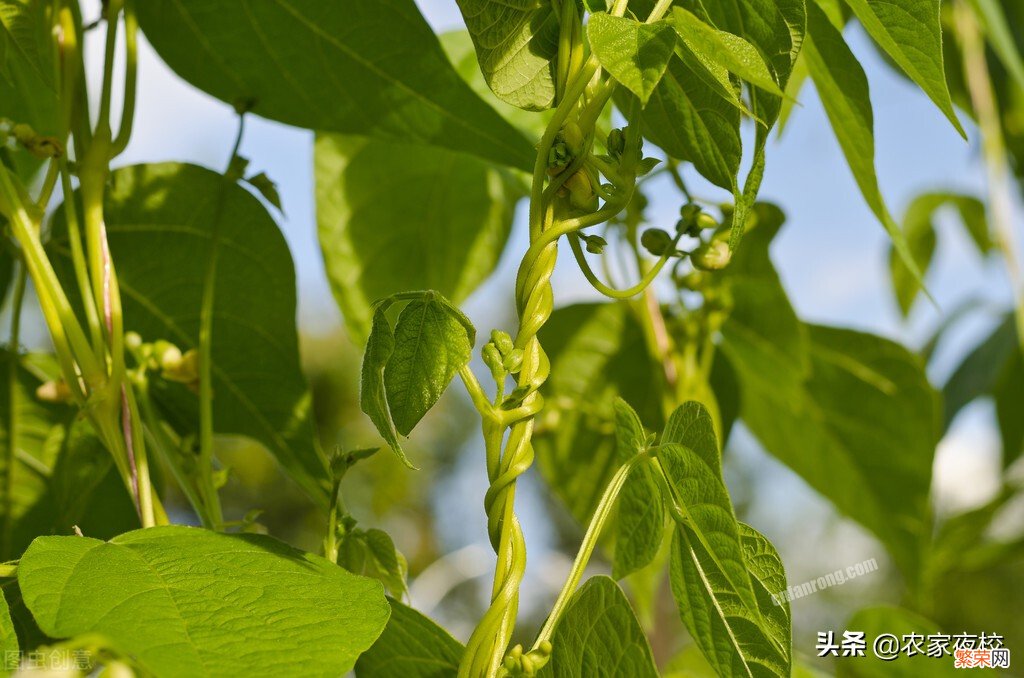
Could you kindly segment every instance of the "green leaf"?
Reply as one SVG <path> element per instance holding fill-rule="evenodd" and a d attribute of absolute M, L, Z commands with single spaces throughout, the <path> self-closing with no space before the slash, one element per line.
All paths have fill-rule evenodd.
<path fill-rule="evenodd" d="M 557 53 L 559 30 L 558 18 L 550 3 L 531 0 L 516 0 L 509 2 L 498 0 L 456 0 L 475 46 L 480 69 L 489 87 L 499 99 L 523 109 L 537 111 L 549 108 L 553 105 L 555 94 L 553 63 Z"/>
<path fill-rule="evenodd" d="M 777 552 L 765 538 L 750 527 L 740 524 L 745 566 L 749 568 L 751 581 L 756 593 L 757 607 L 752 609 L 737 592 L 704 545 L 685 526 L 678 526 L 673 540 L 670 582 L 683 621 L 697 645 L 718 676 L 779 676 L 790 675 L 792 657 L 790 612 L 788 604 L 776 605 L 771 595 L 786 588 L 785 574 Z"/>
<path fill-rule="evenodd" d="M 767 203 L 756 203 L 753 209 L 756 225 L 747 236 L 743 247 L 738 250 L 730 264 L 722 273 L 733 307 L 722 329 L 722 348 L 736 372 L 741 375 L 741 399 L 746 400 L 746 380 L 757 380 L 757 389 L 777 393 L 781 400 L 799 398 L 803 379 L 810 367 L 806 329 L 798 319 L 769 256 L 769 246 L 785 221 L 785 215 L 777 206 Z"/>
<path fill-rule="evenodd" d="M 1006 469 L 1024 454 L 1024 419 L 1019 414 L 1024 407 L 1024 353 L 1017 351 L 1012 359 L 1005 367 L 994 388 L 993 395 L 995 400 L 997 420 L 1000 430 L 1003 449 L 1002 458 L 1003 468 Z"/>
<path fill-rule="evenodd" d="M 937 658 L 929 657 L 922 653 L 909 657 L 902 654 L 896 661 L 885 661 L 876 657 L 869 649 L 863 657 L 838 661 L 835 665 L 838 678 L 917 678 L 923 675 L 940 678 L 962 675 L 962 671 L 954 668 L 953 657 Z M 864 631 L 866 639 L 873 639 L 882 634 L 892 634 L 901 640 L 905 635 L 917 634 L 925 637 L 942 632 L 937 624 L 907 609 L 890 606 L 878 606 L 860 609 L 846 622 L 845 629 Z"/>
<path fill-rule="evenodd" d="M 5 673 L 17 669 L 17 661 L 12 662 L 10 658 L 19 656 L 19 643 L 6 599 L 3 595 L 0 595 L 0 656 L 3 660 L 0 664 L 0 672 Z"/>
<path fill-rule="evenodd" d="M 727 3 L 691 3 L 690 10 L 695 12 L 705 23 L 743 38 L 757 49 L 773 74 L 774 79 L 781 89 L 785 90 L 805 37 L 807 19 L 804 0 L 738 0 Z M 767 138 L 767 131 L 775 123 L 784 100 L 776 95 L 755 89 L 750 92 L 754 114 L 765 123 L 765 128 L 759 131 L 757 147 L 762 150 Z M 756 195 L 759 179 L 746 192 L 752 196 Z"/>
<path fill-rule="evenodd" d="M 389 600 L 391 607 L 391 615 L 383 632 L 371 648 L 361 655 L 357 662 L 355 671 L 357 678 L 449 678 L 456 674 L 465 648 L 446 631 L 421 613 L 394 600 Z"/>
<path fill-rule="evenodd" d="M 602 66 L 616 80 L 636 95 L 642 105 L 646 106 L 655 88 L 665 72 L 676 43 L 676 35 L 669 23 L 661 21 L 652 24 L 642 23 L 634 19 L 612 16 L 602 12 L 590 16 L 587 26 L 587 32 L 591 49 Z"/>
<path fill-rule="evenodd" d="M 742 603 L 752 610 L 756 610 L 757 603 L 742 552 L 739 530 L 728 491 L 722 478 L 721 455 L 712 419 L 706 409 L 697 402 L 691 401 L 681 406 L 670 416 L 662 435 L 658 456 L 673 495 L 674 502 L 685 520 L 688 540 L 696 540 L 729 583 L 732 590 Z"/>
<path fill-rule="evenodd" d="M 949 428 L 958 413 L 978 397 L 991 396 L 995 402 L 995 416 L 1002 442 L 1002 466 L 1008 467 L 1021 456 L 1024 445 L 1024 423 L 1019 414 L 1024 403 L 1024 359 L 1017 336 L 1017 330 L 1014 313 L 1008 313 L 1004 320 L 965 357 L 946 382 L 942 389 L 943 400 L 945 404 L 945 429 Z"/>
<path fill-rule="evenodd" d="M 53 37 L 50 27 L 50 4 L 44 0 L 5 0 L 0 6 L 0 118 L 7 118 L 16 123 L 28 124 L 39 134 L 54 136 L 59 132 L 59 102 L 54 80 Z M 18 148 L 11 154 L 17 174 L 27 180 L 41 164 L 39 159 Z"/>
<path fill-rule="evenodd" d="M 886 546 L 905 575 L 912 580 L 919 571 L 922 546 L 930 532 L 929 492 L 933 457 L 938 437 L 939 401 L 925 375 L 920 360 L 903 347 L 880 337 L 836 328 L 807 326 L 811 370 L 796 391 L 771 388 L 757 368 L 760 359 L 733 345 L 729 354 L 739 375 L 743 394 L 742 419 L 769 452 L 782 461 L 834 504 L 838 510 L 872 531 Z"/>
<path fill-rule="evenodd" d="M 871 37 L 932 100 L 966 140 L 966 135 L 954 111 L 946 81 L 944 67 L 940 18 L 941 0 L 846 0 L 848 4 Z"/>
<path fill-rule="evenodd" d="M 405 455 L 400 444 L 397 431 L 388 405 L 386 388 L 384 382 L 384 371 L 395 347 L 394 333 L 382 307 L 378 307 L 374 312 L 372 328 L 366 345 L 361 370 L 360 393 L 360 409 L 368 415 L 381 435 L 407 467 L 412 465 Z"/>
<path fill-rule="evenodd" d="M 42 381 L 25 367 L 29 357 L 18 357 L 5 350 L 0 352 L 0 377 L 5 382 L 0 394 L 0 476 L 6 479 L 0 489 L 0 560 L 18 557 L 35 537 L 56 533 L 70 534 L 75 524 L 91 535 L 107 537 L 138 527 L 135 508 L 109 454 L 84 421 L 75 422 L 79 413 L 71 406 L 41 402 L 35 394 Z M 17 443 L 11 450 L 11 423 L 13 419 Z"/>
<path fill-rule="evenodd" d="M 633 405 L 648 428 L 656 430 L 662 426 L 661 387 L 655 376 L 657 367 L 649 356 L 641 327 L 627 304 L 622 303 L 575 304 L 556 310 L 539 335 L 553 368 L 550 377 L 542 389 L 546 407 L 537 422 L 533 441 L 538 467 L 547 483 L 581 524 L 586 524 L 619 464 L 615 436 L 615 398 L 619 397 Z"/>
<path fill-rule="evenodd" d="M 422 300 L 412 301 L 402 310 L 395 327 L 395 348 L 384 371 L 384 378 L 390 409 L 399 433 L 407 435 L 438 399 L 459 370 L 469 362 L 475 338 L 465 317 L 445 299 L 429 292 Z"/>
<path fill-rule="evenodd" d="M 804 47 L 808 68 L 848 164 L 866 202 L 889 234 L 896 252 L 915 280 L 923 284 L 923 278 L 903 233 L 890 214 L 880 190 L 874 166 L 875 146 L 872 109 L 867 79 L 861 66 L 845 42 L 841 34 L 813 0 L 807 4 L 808 34 Z"/>
<path fill-rule="evenodd" d="M 977 398 L 991 394 L 999 382 L 1001 376 L 1010 369 L 1010 364 L 1015 355 L 1020 353 L 1015 321 L 1013 314 L 1007 314 L 994 330 L 966 356 L 947 381 L 943 389 L 945 409 L 945 429 L 949 427 L 962 408 Z"/>
<path fill-rule="evenodd" d="M 993 246 L 989 235 L 984 203 L 974 197 L 951 193 L 926 193 L 916 197 L 911 203 L 904 216 L 902 229 L 915 262 L 923 277 L 928 273 L 936 245 L 936 235 L 934 221 L 936 213 L 947 206 L 955 208 L 966 231 L 983 255 L 990 251 Z M 894 291 L 902 314 L 907 316 L 921 288 L 920 282 L 914 278 L 895 251 L 890 251 L 890 271 Z"/>
<path fill-rule="evenodd" d="M 614 579 L 621 579 L 651 563 L 660 549 L 665 529 L 665 514 L 662 495 L 650 463 L 645 462 L 636 466 L 627 478 L 618 496 L 613 569 Z M 647 435 L 638 415 L 624 400 L 615 399 L 617 460 L 622 464 L 638 454 L 645 454 L 648 446 Z"/>
<path fill-rule="evenodd" d="M 371 3 L 325 3 L 318 0 L 276 0 L 254 3 L 231 0 L 150 0 L 137 7 L 139 22 L 151 44 L 174 71 L 196 87 L 228 103 L 250 102 L 254 113 L 284 123 L 318 130 L 439 146 L 480 155 L 496 162 L 530 171 L 534 153 L 526 139 L 477 97 L 450 66 L 434 33 L 411 0 L 383 0 Z"/>
<path fill-rule="evenodd" d="M 407 435 L 440 397 L 458 371 L 469 362 L 475 339 L 475 331 L 469 319 L 443 296 L 434 291 L 399 293 L 381 301 L 375 312 L 374 323 L 364 356 L 360 394 L 361 409 L 369 415 L 381 434 L 406 465 L 414 469 L 402 450 L 396 434 Z M 400 314 L 393 332 L 384 313 L 397 301 L 409 301 Z"/>
<path fill-rule="evenodd" d="M 147 671 L 162 676 L 278 675 L 297 665 L 308 676 L 339 676 L 352 668 L 358 656 L 372 645 L 384 628 L 390 613 L 380 583 L 351 574 L 320 557 L 304 553 L 266 536 L 221 534 L 190 527 L 166 526 L 131 532 L 107 542 L 81 537 L 42 537 L 34 541 L 19 563 L 18 580 L 27 605 L 44 632 L 56 639 L 97 633 L 139 662 Z"/>
<path fill-rule="evenodd" d="M 439 39 L 450 61 L 457 72 L 481 98 L 496 110 L 502 117 L 520 130 L 531 140 L 540 139 L 551 116 L 551 112 L 528 111 L 508 103 L 497 97 L 490 88 L 480 68 L 472 37 L 467 30 L 459 29 L 440 34 Z"/>
<path fill-rule="evenodd" d="M 377 579 L 383 583 L 391 595 L 401 598 L 407 593 L 407 564 L 405 558 L 397 550 L 388 533 L 378 529 L 361 530 L 356 528 L 344 536 L 339 551 L 339 565 L 353 573 Z"/>
<path fill-rule="evenodd" d="M 318 234 L 329 281 L 350 332 L 359 343 L 365 341 L 371 321 L 371 302 L 405 290 L 435 289 L 455 303 L 461 303 L 495 268 L 509 236 L 516 201 L 523 195 L 523 188 L 509 172 L 471 156 L 442 149 L 338 135 L 318 135 L 315 148 Z"/>
<path fill-rule="evenodd" d="M 261 172 L 253 176 L 246 178 L 245 181 L 258 191 L 268 203 L 272 205 L 279 211 L 283 213 L 283 209 L 276 183 L 269 178 L 266 173 Z"/>
<path fill-rule="evenodd" d="M 998 0 L 971 0 L 970 3 L 977 18 L 984 28 L 988 42 L 1018 88 L 1024 89 L 1024 61 L 1014 39 L 1014 33 Z"/>
<path fill-rule="evenodd" d="M 613 675 L 617 678 L 654 678 L 658 675 L 647 639 L 621 589 L 608 577 L 598 576 L 590 579 L 573 595 L 555 629 L 552 639 L 553 652 L 549 663 L 538 672 L 539 677 L 562 678 L 588 678 L 592 676 Z"/>
<path fill-rule="evenodd" d="M 785 96 L 769 70 L 767 65 L 755 47 L 739 36 L 713 28 L 685 9 L 676 6 L 672 14 L 672 24 L 683 40 L 694 52 L 708 59 L 716 62 L 740 78 L 768 92 L 781 97 Z"/>
<path fill-rule="evenodd" d="M 213 420 L 217 433 L 244 435 L 262 444 L 317 502 L 326 505 L 330 484 L 327 463 L 317 444 L 311 418 L 311 396 L 300 368 L 295 323 L 296 306 L 295 273 L 289 249 L 277 225 L 256 197 L 215 172 L 193 165 L 166 163 L 134 166 L 114 171 L 105 206 L 106 228 L 122 294 L 126 329 L 138 332 L 145 341 L 168 340 L 184 351 L 199 345 L 200 314 L 210 258 L 217 254 L 212 325 Z M 154 385 L 154 395 L 172 424 L 184 433 L 198 430 L 198 403 L 195 394 L 183 385 L 160 381 Z M 76 289 L 61 209 L 51 247 L 59 262 L 66 289 Z"/>
<path fill-rule="evenodd" d="M 742 146 L 739 133 L 740 111 L 733 102 L 723 96 L 719 87 L 708 84 L 716 76 L 696 58 L 672 58 L 662 80 L 655 89 L 641 117 L 644 136 L 660 147 L 671 157 L 690 162 L 709 181 L 728 190 L 735 190 L 742 154 Z M 616 98 L 620 110 L 629 111 L 628 102 L 619 93 Z"/>

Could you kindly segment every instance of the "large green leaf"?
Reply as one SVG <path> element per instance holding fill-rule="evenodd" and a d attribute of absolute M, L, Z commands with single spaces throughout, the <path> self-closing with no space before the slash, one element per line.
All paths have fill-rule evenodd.
<path fill-rule="evenodd" d="M 59 115 L 58 97 L 54 80 L 53 43 L 50 20 L 50 4 L 44 0 L 6 0 L 0 4 L 0 118 L 7 118 L 16 123 L 28 124 L 39 134 L 54 136 L 58 133 Z M 23 150 L 15 150 L 12 155 L 19 175 L 25 178 L 39 166 L 39 160 Z"/>
<path fill-rule="evenodd" d="M 19 642 L 5 596 L 0 595 L 0 659 L 0 672 L 5 673 L 17 669 L 17 661 L 10 661 L 14 657 L 19 657 Z"/>
<path fill-rule="evenodd" d="M 605 13 L 592 14 L 588 22 L 587 30 L 590 46 L 603 68 L 616 80 L 638 97 L 642 105 L 646 106 L 655 88 L 665 72 L 677 39 L 671 25 L 662 21 L 650 24 L 628 18 L 612 16 Z"/>
<path fill-rule="evenodd" d="M 587 523 L 599 499 L 619 464 L 616 452 L 614 403 L 617 395 L 634 407 L 647 427 L 655 431 L 662 426 L 661 393 L 654 371 L 657 367 L 649 356 L 641 329 L 629 306 L 623 303 L 573 305 L 556 310 L 539 335 L 552 366 L 552 373 L 542 390 L 545 400 L 545 410 L 538 421 L 533 442 L 539 469 L 547 482 L 580 523 Z"/>
<path fill-rule="evenodd" d="M 311 397 L 299 363 L 295 325 L 296 299 L 294 266 L 285 239 L 262 204 L 250 193 L 216 173 L 193 165 L 167 163 L 129 167 L 114 172 L 105 208 L 108 237 L 122 292 L 126 329 L 136 331 L 147 341 L 166 339 L 184 350 L 198 347 L 200 313 L 210 257 L 217 254 L 212 325 L 213 418 L 216 432 L 245 435 L 264 445 L 315 500 L 325 505 L 330 486 L 327 465 L 315 439 L 310 413 Z M 155 395 L 172 423 L 182 431 L 198 429 L 197 398 L 180 384 L 161 383 Z M 60 216 L 51 248 L 62 261 L 65 288 L 74 288 L 66 232 Z"/>
<path fill-rule="evenodd" d="M 741 37 L 754 46 L 768 65 L 779 87 L 785 90 L 803 43 L 807 26 L 807 18 L 804 0 L 740 0 L 724 3 L 706 3 L 695 0 L 686 0 L 681 4 L 714 27 Z M 744 189 L 746 203 L 752 203 L 759 189 L 767 134 L 779 116 L 784 99 L 766 90 L 752 89 L 750 95 L 754 115 L 765 124 L 758 130 L 754 156 L 755 162 Z"/>
<path fill-rule="evenodd" d="M 708 83 L 716 77 L 690 50 L 680 50 L 680 56 L 672 59 L 642 114 L 644 135 L 674 158 L 691 162 L 698 171 L 711 182 L 728 190 L 735 190 L 742 154 L 742 146 L 739 133 L 740 111 L 733 102 L 722 96 L 720 89 Z M 616 98 L 622 111 L 629 111 L 629 104 L 620 96 Z"/>
<path fill-rule="evenodd" d="M 1006 315 L 993 331 L 967 355 L 949 378 L 943 388 L 945 411 L 945 426 L 948 427 L 962 408 L 977 398 L 986 395 L 991 394 L 1015 353 L 1019 353 L 1019 345 L 1013 313 Z"/>
<path fill-rule="evenodd" d="M 784 96 L 763 58 L 753 45 L 741 37 L 728 32 L 715 29 L 704 22 L 692 13 L 682 8 L 675 7 L 672 14 L 672 24 L 683 40 L 693 51 L 704 58 L 715 62 L 737 76 L 756 86 L 780 97 Z"/>
<path fill-rule="evenodd" d="M 650 463 L 644 462 L 634 467 L 620 491 L 617 504 L 617 517 L 615 523 L 615 543 L 613 573 L 614 579 L 620 579 L 650 564 L 656 556 L 661 546 L 665 529 L 665 514 L 662 494 Z M 637 414 L 621 398 L 615 401 L 617 458 L 622 464 L 639 454 L 645 454 L 648 446 L 647 435 Z"/>
<path fill-rule="evenodd" d="M 18 579 L 26 604 L 44 632 L 57 639 L 96 633 L 139 662 L 146 670 L 160 676 L 278 676 L 301 668 L 302 675 L 335 677 L 351 669 L 360 654 L 371 646 L 385 627 L 390 612 L 380 583 L 349 573 L 319 556 L 304 553 L 266 536 L 221 534 L 190 527 L 168 526 L 130 532 L 107 542 L 81 537 L 41 537 L 33 543 L 19 562 Z"/>
<path fill-rule="evenodd" d="M 318 135 L 315 150 L 318 235 L 329 282 L 352 335 L 361 343 L 368 335 L 374 301 L 405 290 L 434 289 L 459 304 L 492 272 L 507 241 L 516 201 L 524 194 L 521 186 L 508 171 L 471 156 L 443 149 L 337 135 Z"/>
<path fill-rule="evenodd" d="M 360 408 L 372 421 L 380 434 L 407 466 L 411 466 L 402 449 L 387 398 L 387 393 L 384 381 L 384 371 L 395 347 L 394 333 L 383 308 L 377 308 L 374 312 L 371 332 L 367 341 L 361 368 L 360 389 Z"/>
<path fill-rule="evenodd" d="M 908 246 L 922 276 L 927 274 L 936 246 L 936 234 L 934 220 L 936 213 L 947 206 L 955 208 L 965 229 L 980 252 L 985 255 L 993 246 L 989 235 L 984 204 L 975 197 L 951 193 L 939 192 L 921 194 L 914 199 L 908 207 L 904 216 L 902 228 L 907 240 Z M 921 289 L 921 283 L 907 268 L 896 252 L 892 249 L 889 259 L 892 284 L 900 309 L 904 316 L 908 314 Z"/>
<path fill-rule="evenodd" d="M 990 396 L 995 400 L 997 418 L 1003 445 L 1003 464 L 1006 468 L 1021 455 L 1024 447 L 1024 421 L 1019 415 L 1024 403 L 1024 354 L 1020 348 L 1013 314 L 1009 313 L 997 327 L 966 356 L 950 377 L 943 388 L 945 411 L 945 428 L 949 427 L 961 409 L 977 398 Z"/>
<path fill-rule="evenodd" d="M 748 526 L 740 524 L 746 566 L 749 570 L 757 598 L 757 607 L 752 609 L 743 601 L 704 546 L 684 526 L 677 527 L 673 541 L 670 580 L 682 619 L 706 659 L 715 669 L 718 676 L 729 678 L 736 676 L 783 676 L 791 674 L 791 626 L 789 604 L 775 605 L 772 595 L 785 589 L 785 575 L 780 558 L 767 539 Z"/>
<path fill-rule="evenodd" d="M 471 357 L 474 340 L 467 328 L 467 321 L 449 304 L 431 293 L 423 299 L 411 302 L 402 310 L 394 330 L 395 348 L 383 373 L 389 404 L 398 432 L 406 436 L 439 398 L 460 368 L 466 365 Z"/>
<path fill-rule="evenodd" d="M 437 39 L 412 0 L 380 0 L 376 2 L 339 3 L 316 0 L 267 0 L 260 2 L 229 0 L 148 0 L 137 7 L 139 21 L 150 42 L 171 68 L 192 84 L 227 103 L 250 102 L 255 113 L 284 123 L 325 131 L 436 145 L 477 154 L 497 162 L 530 171 L 534 154 L 528 142 L 469 89 L 448 62 Z"/>
<path fill-rule="evenodd" d="M 835 135 L 842 149 L 855 180 L 867 204 L 889 234 L 898 255 L 915 279 L 921 281 L 921 275 L 903 232 L 892 218 L 879 187 L 875 169 L 875 145 L 872 108 L 867 78 L 861 66 L 838 30 L 818 6 L 815 0 L 807 2 L 808 35 L 804 45 L 804 52 L 811 77 L 817 89 Z"/>
<path fill-rule="evenodd" d="M 868 528 L 884 543 L 906 576 L 912 579 L 918 573 L 921 550 L 930 530 L 928 496 L 934 450 L 938 439 L 939 399 L 926 378 L 920 359 L 901 346 L 877 336 L 828 327 L 807 326 L 811 371 L 797 391 L 773 389 L 756 370 L 760 359 L 733 345 L 730 354 L 743 387 L 742 419 L 767 450 L 790 467 L 845 514 Z"/>
<path fill-rule="evenodd" d="M 1002 461 L 1004 468 L 1010 467 L 1024 452 L 1024 419 L 1019 415 L 1024 407 L 1024 353 L 1018 351 L 1006 366 L 995 386 L 993 393 L 996 405 L 997 421 L 999 425 L 1003 447 Z"/>
<path fill-rule="evenodd" d="M 496 96 L 512 105 L 529 110 L 545 110 L 553 105 L 555 94 L 553 63 L 557 53 L 559 30 L 558 18 L 550 3 L 536 0 L 456 0 L 475 45 L 480 68 L 487 83 Z"/>
<path fill-rule="evenodd" d="M 472 37 L 466 29 L 457 29 L 440 34 L 439 39 L 450 61 L 457 72 L 481 98 L 495 109 L 501 116 L 523 132 L 532 141 L 540 138 L 551 116 L 551 111 L 541 113 L 525 110 L 498 98 L 490 88 L 484 75 L 481 71 Z"/>
<path fill-rule="evenodd" d="M 805 328 L 798 319 L 769 256 L 769 248 L 785 219 L 784 213 L 776 206 L 766 203 L 756 203 L 753 210 L 757 226 L 753 228 L 727 268 L 722 273 L 733 307 L 722 330 L 722 347 L 733 367 L 747 379 L 758 381 L 757 390 L 770 390 L 785 398 L 799 397 L 802 381 L 809 369 L 808 345 Z M 746 399 L 745 389 L 741 388 L 742 398 Z"/>
<path fill-rule="evenodd" d="M 961 135 L 966 136 L 954 111 L 946 81 L 944 68 L 940 16 L 941 0 L 846 0 L 864 27 L 875 41 L 934 102 L 946 116 Z"/>
<path fill-rule="evenodd" d="M 24 359 L 3 350 L 0 354 L 0 377 L 5 385 L 0 391 L 0 479 L 0 559 L 17 558 L 37 535 L 69 534 L 76 524 L 88 535 L 107 537 L 138 527 L 135 509 L 109 454 L 85 422 L 76 422 L 78 412 L 69 406 L 41 402 L 35 395 L 42 381 L 22 364 Z M 12 422 L 17 443 L 11 448 Z"/>
<path fill-rule="evenodd" d="M 608 577 L 598 576 L 590 579 L 574 594 L 557 625 L 552 638 L 553 651 L 549 662 L 537 676 L 556 678 L 589 678 L 593 676 L 614 676 L 618 678 L 654 678 L 658 675 L 647 639 L 621 589 Z"/>
<path fill-rule="evenodd" d="M 697 402 L 691 401 L 679 407 L 669 418 L 661 438 L 658 458 L 663 469 L 673 496 L 673 500 L 685 521 L 686 541 L 697 541 L 712 560 L 741 602 L 750 609 L 756 610 L 756 599 L 743 555 L 738 526 L 728 491 L 722 478 L 721 455 L 712 419 L 706 409 Z"/>
<path fill-rule="evenodd" d="M 355 671 L 357 678 L 449 678 L 457 673 L 459 664 L 465 648 L 446 631 L 431 620 L 417 611 L 394 600 L 389 600 L 391 607 L 391 615 L 383 632 L 371 648 L 361 655 L 357 662 Z"/>
<path fill-rule="evenodd" d="M 466 316 L 441 295 L 433 291 L 400 293 L 382 301 L 375 311 L 373 326 L 363 361 L 360 394 L 361 409 L 369 415 L 381 434 L 406 465 L 411 466 L 397 439 L 397 434 L 408 435 L 418 422 L 437 401 L 459 370 L 470 361 L 476 331 Z M 395 301 L 407 301 L 393 330 L 384 313 Z"/>

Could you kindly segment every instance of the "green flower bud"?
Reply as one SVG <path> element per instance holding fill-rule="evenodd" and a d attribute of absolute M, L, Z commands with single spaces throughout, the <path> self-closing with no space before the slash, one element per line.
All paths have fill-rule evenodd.
<path fill-rule="evenodd" d="M 700 213 L 696 220 L 696 225 L 699 230 L 708 230 L 717 228 L 719 225 L 717 221 L 710 215 L 706 213 Z"/>
<path fill-rule="evenodd" d="M 505 358 L 502 364 L 503 368 L 510 374 L 516 374 L 521 370 L 524 354 L 521 349 L 513 349 Z"/>
<path fill-rule="evenodd" d="M 571 206 L 582 211 L 589 212 L 596 211 L 598 204 L 598 199 L 590 179 L 586 171 L 580 170 L 574 174 L 565 182 L 564 187 L 567 188 L 570 194 L 570 202 Z"/>
<path fill-rule="evenodd" d="M 589 253 L 596 254 L 602 254 L 608 243 L 603 237 L 595 235 L 581 235 L 581 237 L 584 241 L 586 245 L 586 249 Z"/>
<path fill-rule="evenodd" d="M 723 269 L 730 263 L 732 253 L 726 241 L 722 240 L 713 240 L 698 248 L 691 256 L 691 260 L 696 268 L 707 271 L 715 271 Z"/>
<path fill-rule="evenodd" d="M 570 152 L 574 156 L 579 154 L 582 150 L 585 139 L 582 131 L 578 124 L 574 122 L 568 122 L 563 127 L 561 131 L 561 137 L 567 145 Z"/>
<path fill-rule="evenodd" d="M 670 251 L 673 245 L 673 239 L 667 232 L 661 229 L 653 228 L 645 231 L 641 236 L 641 245 L 654 256 L 662 256 Z"/>
<path fill-rule="evenodd" d="M 698 204 L 691 202 L 689 202 L 681 206 L 680 211 L 680 215 L 682 220 L 687 223 L 693 223 L 700 214 L 702 210 Z"/>
<path fill-rule="evenodd" d="M 607 144 L 608 153 L 613 159 L 618 160 L 625 150 L 625 135 L 623 130 L 617 128 L 611 130 L 608 135 Z"/>
<path fill-rule="evenodd" d="M 491 331 L 491 341 L 497 348 L 501 356 L 506 356 L 515 348 L 511 336 L 506 332 L 496 329 Z"/>
<path fill-rule="evenodd" d="M 500 354 L 499 350 L 494 343 L 486 343 L 482 349 L 482 360 L 489 369 L 494 377 L 496 382 L 502 380 L 504 376 L 503 358 Z"/>

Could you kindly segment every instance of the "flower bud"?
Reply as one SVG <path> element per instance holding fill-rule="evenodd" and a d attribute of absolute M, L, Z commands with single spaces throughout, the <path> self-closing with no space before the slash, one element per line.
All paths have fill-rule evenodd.
<path fill-rule="evenodd" d="M 625 150 L 625 136 L 623 130 L 617 128 L 611 130 L 608 135 L 607 144 L 608 155 L 617 161 Z"/>
<path fill-rule="evenodd" d="M 505 331 L 494 329 L 491 334 L 491 341 L 497 348 L 501 356 L 507 356 L 514 348 L 514 344 L 510 335 Z"/>
<path fill-rule="evenodd" d="M 723 269 L 730 263 L 732 253 L 726 241 L 722 240 L 713 240 L 698 248 L 691 256 L 691 260 L 696 268 L 707 271 L 715 271 Z"/>
<path fill-rule="evenodd" d="M 482 360 L 491 372 L 497 382 L 503 379 L 504 373 L 503 360 L 498 349 L 494 343 L 486 343 L 482 349 Z"/>
<path fill-rule="evenodd" d="M 502 363 L 503 368 L 510 374 L 517 374 L 521 369 L 524 353 L 521 349 L 512 349 Z"/>
<path fill-rule="evenodd" d="M 590 179 L 585 170 L 579 170 L 566 181 L 564 185 L 570 192 L 570 202 L 571 206 L 582 211 L 588 212 L 592 212 L 596 210 L 598 205 L 598 199 Z"/>
<path fill-rule="evenodd" d="M 667 232 L 661 229 L 653 228 L 645 231 L 641 236 L 641 245 L 654 256 L 662 256 L 670 252 L 673 245 L 673 240 Z"/>
<path fill-rule="evenodd" d="M 696 220 L 696 225 L 699 230 L 708 230 L 717 228 L 719 224 L 712 216 L 706 213 L 700 213 Z"/>
<path fill-rule="evenodd" d="M 574 122 L 568 122 L 563 127 L 561 131 L 561 136 L 567 145 L 570 152 L 574 157 L 582 151 L 585 139 L 582 131 L 578 124 Z"/>
<path fill-rule="evenodd" d="M 581 238 L 585 241 L 587 251 L 592 254 L 602 254 L 608 243 L 603 237 L 595 235 L 581 235 Z"/>

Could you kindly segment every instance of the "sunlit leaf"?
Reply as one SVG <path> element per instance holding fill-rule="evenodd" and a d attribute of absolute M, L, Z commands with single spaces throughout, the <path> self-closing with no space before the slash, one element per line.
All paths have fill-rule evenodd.
<path fill-rule="evenodd" d="M 254 113 L 288 124 L 319 130 L 440 146 L 476 154 L 496 162 L 530 170 L 533 153 L 527 140 L 477 97 L 451 67 L 437 39 L 412 0 L 381 0 L 371 3 L 327 3 L 316 0 L 271 0 L 255 3 L 226 0 L 147 0 L 136 8 L 140 24 L 153 47 L 176 73 L 202 90 L 230 104 L 251 105 Z"/>
<path fill-rule="evenodd" d="M 266 536 L 220 534 L 196 528 L 168 526 L 130 532 L 107 542 L 81 537 L 40 537 L 19 561 L 18 578 L 26 603 L 44 632 L 57 639 L 97 633 L 134 659 L 147 671 L 162 676 L 280 675 L 301 665 L 304 676 L 340 676 L 353 667 L 358 656 L 370 647 L 384 629 L 390 612 L 379 582 L 351 574 L 320 557 L 304 553 Z"/>

